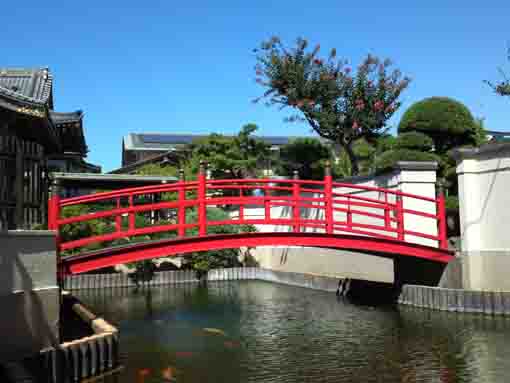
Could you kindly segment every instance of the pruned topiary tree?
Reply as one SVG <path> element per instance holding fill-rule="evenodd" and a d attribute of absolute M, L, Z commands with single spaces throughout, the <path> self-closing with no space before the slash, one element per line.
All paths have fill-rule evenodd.
<path fill-rule="evenodd" d="M 346 60 L 337 58 L 335 48 L 324 58 L 319 57 L 320 45 L 308 50 L 308 41 L 300 37 L 293 48 L 286 48 L 277 36 L 262 43 L 260 49 L 256 49 L 257 57 L 256 74 L 258 83 L 267 89 L 259 99 L 266 99 L 268 105 L 276 105 L 282 108 L 289 107 L 294 108 L 298 113 L 289 117 L 290 121 L 306 121 L 318 135 L 331 141 L 342 148 L 349 157 L 352 175 L 357 175 L 359 171 L 358 159 L 353 148 L 355 142 L 362 138 L 372 143 L 384 131 L 388 120 L 400 106 L 399 97 L 402 91 L 408 86 L 410 79 L 402 76 L 399 70 L 388 71 L 392 62 L 368 55 L 358 67 L 355 74 L 351 74 L 351 68 L 346 64 Z"/>
<path fill-rule="evenodd" d="M 398 149 L 406 149 L 417 150 L 423 152 L 430 152 L 433 148 L 434 143 L 430 137 L 423 133 L 413 131 L 400 134 L 395 141 L 395 147 Z"/>
<path fill-rule="evenodd" d="M 376 168 L 378 173 L 388 171 L 394 167 L 398 161 L 431 161 L 440 162 L 440 157 L 432 152 L 433 144 L 432 139 L 424 134 L 419 132 L 407 132 L 399 135 L 395 140 L 390 148 L 377 157 L 376 162 Z"/>
<path fill-rule="evenodd" d="M 458 101 L 445 97 L 430 97 L 415 103 L 404 113 L 398 127 L 399 133 L 414 131 L 422 133 L 430 137 L 434 143 L 434 149 L 436 153 L 442 154 L 455 147 L 466 145 L 477 145 L 477 135 L 475 121 L 471 113 L 467 107 Z"/>

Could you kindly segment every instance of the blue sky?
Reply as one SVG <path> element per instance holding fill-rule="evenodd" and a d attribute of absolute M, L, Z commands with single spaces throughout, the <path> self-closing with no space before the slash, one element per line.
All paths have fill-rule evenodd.
<path fill-rule="evenodd" d="M 484 2 L 449 0 L 409 1 L 301 1 L 293 0 L 265 1 L 145 1 L 89 0 L 85 2 L 67 1 L 30 1 L 2 3 L 2 60 L 0 67 L 30 67 L 49 66 L 55 77 L 55 106 L 58 111 L 85 110 L 86 137 L 90 150 L 88 160 L 110 170 L 120 166 L 122 136 L 130 132 L 208 132 L 235 133 L 244 123 L 253 122 L 259 125 L 261 135 L 311 135 L 309 126 L 282 122 L 287 113 L 250 102 L 262 92 L 255 82 L 253 49 L 263 40 L 275 34 L 291 44 L 299 35 L 308 38 L 312 44 L 320 43 L 324 53 L 336 46 L 339 55 L 356 65 L 368 53 L 391 58 L 402 72 L 414 80 L 402 96 L 403 107 L 389 123 L 396 127 L 403 111 L 415 101 L 431 96 L 450 96 L 466 104 L 476 117 L 486 117 L 486 127 L 493 130 L 510 130 L 510 101 L 497 96 L 481 81 L 498 79 L 497 66 L 503 66 L 510 70 L 505 51 L 510 39 L 508 24 L 510 4 L 507 0 L 488 0 Z"/>

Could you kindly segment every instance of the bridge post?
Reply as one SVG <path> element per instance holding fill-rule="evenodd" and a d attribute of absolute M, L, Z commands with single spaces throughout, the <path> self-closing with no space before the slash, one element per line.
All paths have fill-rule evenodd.
<path fill-rule="evenodd" d="M 202 160 L 199 167 L 198 182 L 198 216 L 199 232 L 199 236 L 205 236 L 207 233 L 206 226 L 207 218 L 206 213 L 207 215 L 206 206 L 206 163 Z"/>
<path fill-rule="evenodd" d="M 58 221 L 60 217 L 60 182 L 58 179 L 54 179 L 50 187 L 50 198 L 48 202 L 48 230 L 55 230 L 55 251 L 57 259 L 60 251 L 60 235 Z M 62 280 L 60 274 L 56 280 L 60 287 L 60 283 Z"/>
<path fill-rule="evenodd" d="M 300 227 L 299 223 L 300 219 L 300 209 L 299 205 L 300 197 L 300 184 L 297 182 L 293 182 L 293 205 L 292 211 L 293 231 L 297 233 L 300 232 Z M 299 175 L 297 170 L 293 170 L 293 180 L 295 181 L 299 180 Z"/>
<path fill-rule="evenodd" d="M 179 203 L 178 210 L 178 237 L 185 237 L 185 226 L 184 228 L 185 220 L 185 216 L 186 208 L 184 202 L 186 198 L 185 185 L 185 178 L 184 169 L 181 168 L 179 171 L 179 182 L 180 184 L 178 192 L 178 199 Z"/>
<path fill-rule="evenodd" d="M 117 233 L 122 231 L 122 216 L 119 214 L 118 213 L 115 217 L 115 223 Z M 121 207 L 120 197 L 117 197 L 116 200 L 116 205 L 117 209 L 120 209 Z"/>
<path fill-rule="evenodd" d="M 396 207 L 397 229 L 397 239 L 401 241 L 404 241 L 404 222 L 403 203 L 403 199 L 402 195 L 398 194 L 396 196 Z"/>
<path fill-rule="evenodd" d="M 334 220 L 333 213 L 333 189 L 332 182 L 331 165 L 329 161 L 327 161 L 325 166 L 324 187 L 324 200 L 325 208 L 326 230 L 326 234 L 334 234 L 334 228 L 333 224 Z"/>
<path fill-rule="evenodd" d="M 128 230 L 131 231 L 135 230 L 136 226 L 136 221 L 135 212 L 131 211 L 128 214 Z M 132 208 L 134 207 L 134 200 L 133 195 L 129 195 L 129 199 L 128 197 L 129 203 L 129 207 Z"/>
<path fill-rule="evenodd" d="M 54 179 L 51 185 L 50 190 L 50 199 L 48 205 L 48 229 L 56 231 L 56 237 L 55 235 L 56 245 L 56 251 L 58 256 L 60 243 L 60 238 L 58 221 L 60 217 L 60 180 Z"/>
<path fill-rule="evenodd" d="M 54 178 L 50 187 L 50 196 L 48 204 L 48 230 L 57 230 L 58 226 L 57 221 L 60 215 L 59 208 L 60 204 L 59 187 L 60 180 Z"/>
<path fill-rule="evenodd" d="M 436 186 L 437 194 L 437 219 L 438 227 L 439 247 L 443 249 L 447 249 L 448 247 L 447 233 L 446 222 L 446 214 L 445 199 L 443 189 L 443 184 L 439 181 Z"/>

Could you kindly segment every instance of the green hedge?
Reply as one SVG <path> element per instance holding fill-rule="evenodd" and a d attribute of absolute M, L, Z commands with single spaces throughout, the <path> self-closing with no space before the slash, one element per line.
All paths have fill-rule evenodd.
<path fill-rule="evenodd" d="M 424 152 L 429 152 L 433 147 L 433 141 L 430 137 L 423 133 L 413 131 L 411 132 L 402 133 L 397 137 L 395 147 L 398 149 L 407 149 L 416 150 Z"/>
<path fill-rule="evenodd" d="M 434 161 L 439 162 L 439 157 L 432 153 L 421 152 L 419 151 L 407 149 L 395 149 L 397 150 L 388 151 L 383 153 L 377 158 L 376 163 L 376 172 L 379 174 L 387 171 L 392 169 L 398 161 Z"/>

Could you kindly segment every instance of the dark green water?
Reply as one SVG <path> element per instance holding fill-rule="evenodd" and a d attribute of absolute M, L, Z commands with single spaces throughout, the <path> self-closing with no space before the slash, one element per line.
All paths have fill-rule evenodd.
<path fill-rule="evenodd" d="M 144 383 L 173 381 L 180 382 L 383 382 L 510 382 L 510 319 L 436 312 L 414 309 L 355 306 L 329 293 L 256 281 L 214 283 L 205 288 L 194 285 L 167 286 L 138 291 L 124 289 L 97 291 L 80 291 L 77 296 L 96 312 L 120 328 L 122 357 L 125 368 L 118 376 L 108 378 L 107 382 Z M 224 334 L 216 330 L 208 331 L 203 328 L 223 330 Z"/>

